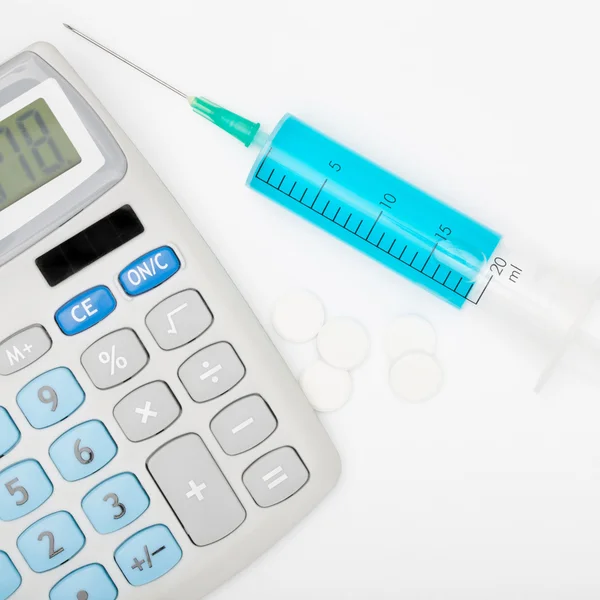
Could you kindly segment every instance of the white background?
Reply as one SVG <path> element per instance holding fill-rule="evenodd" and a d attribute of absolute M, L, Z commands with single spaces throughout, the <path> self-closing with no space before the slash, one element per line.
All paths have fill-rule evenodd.
<path fill-rule="evenodd" d="M 190 113 L 184 101 L 110 58 L 61 27 L 62 20 L 73 24 L 193 94 L 207 96 L 271 128 L 287 110 L 504 233 L 508 239 L 526 238 L 552 260 L 584 271 L 591 279 L 600 274 L 597 239 L 600 226 L 600 43 L 597 2 L 538 0 L 466 1 L 228 0 L 2 0 L 0 55 L 7 58 L 38 39 L 54 43 L 89 84 L 188 211 L 297 374 L 315 355 L 314 347 L 286 344 L 273 335 L 268 316 L 276 299 L 292 287 L 307 287 L 322 296 L 330 315 L 352 315 L 367 325 L 374 345 L 369 361 L 354 374 L 355 396 L 342 411 L 322 418 L 343 456 L 345 473 L 339 486 L 323 505 L 270 553 L 215 594 L 212 599 L 313 600 L 596 599 L 600 593 L 600 390 L 573 380 L 538 397 L 530 391 L 536 375 L 533 361 L 507 328 L 489 325 L 476 314 L 459 312 L 243 187 L 255 155 Z M 420 406 L 400 402 L 389 390 L 381 336 L 392 317 L 414 312 L 426 316 L 436 326 L 446 379 L 442 395 Z"/>

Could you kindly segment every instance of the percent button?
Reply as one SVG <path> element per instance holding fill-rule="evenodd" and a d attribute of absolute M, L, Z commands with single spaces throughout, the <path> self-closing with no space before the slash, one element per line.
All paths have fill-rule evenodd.
<path fill-rule="evenodd" d="M 108 389 L 121 384 L 137 375 L 148 363 L 148 353 L 136 334 L 130 329 L 121 329 L 102 338 L 90 346 L 82 355 L 82 363 L 94 385 L 100 389 Z"/>

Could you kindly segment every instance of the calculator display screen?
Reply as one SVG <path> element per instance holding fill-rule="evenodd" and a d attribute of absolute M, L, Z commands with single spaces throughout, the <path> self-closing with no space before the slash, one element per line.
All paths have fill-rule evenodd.
<path fill-rule="evenodd" d="M 82 160 L 75 147 L 47 103 L 43 98 L 39 98 L 0 122 L 0 212 L 25 196 L 79 164 Z"/>

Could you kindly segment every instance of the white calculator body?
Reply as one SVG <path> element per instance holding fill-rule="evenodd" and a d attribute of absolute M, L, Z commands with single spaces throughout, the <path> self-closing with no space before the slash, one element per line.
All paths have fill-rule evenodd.
<path fill-rule="evenodd" d="M 200 235 L 149 165 L 60 54 L 51 45 L 38 44 L 0 66 L 0 598 L 70 600 L 201 598 L 259 556 L 303 518 L 334 486 L 341 472 L 338 454 L 278 352 Z"/>

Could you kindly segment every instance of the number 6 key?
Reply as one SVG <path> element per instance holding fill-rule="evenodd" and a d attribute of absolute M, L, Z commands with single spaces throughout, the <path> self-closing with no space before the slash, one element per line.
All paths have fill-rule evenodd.
<path fill-rule="evenodd" d="M 49 453 L 52 460 L 65 480 L 70 481 L 76 481 L 89 476 L 101 469 L 111 461 L 117 453 L 117 446 L 104 424 L 97 420 L 92 420 L 73 427 L 58 438 L 50 447 Z"/>

